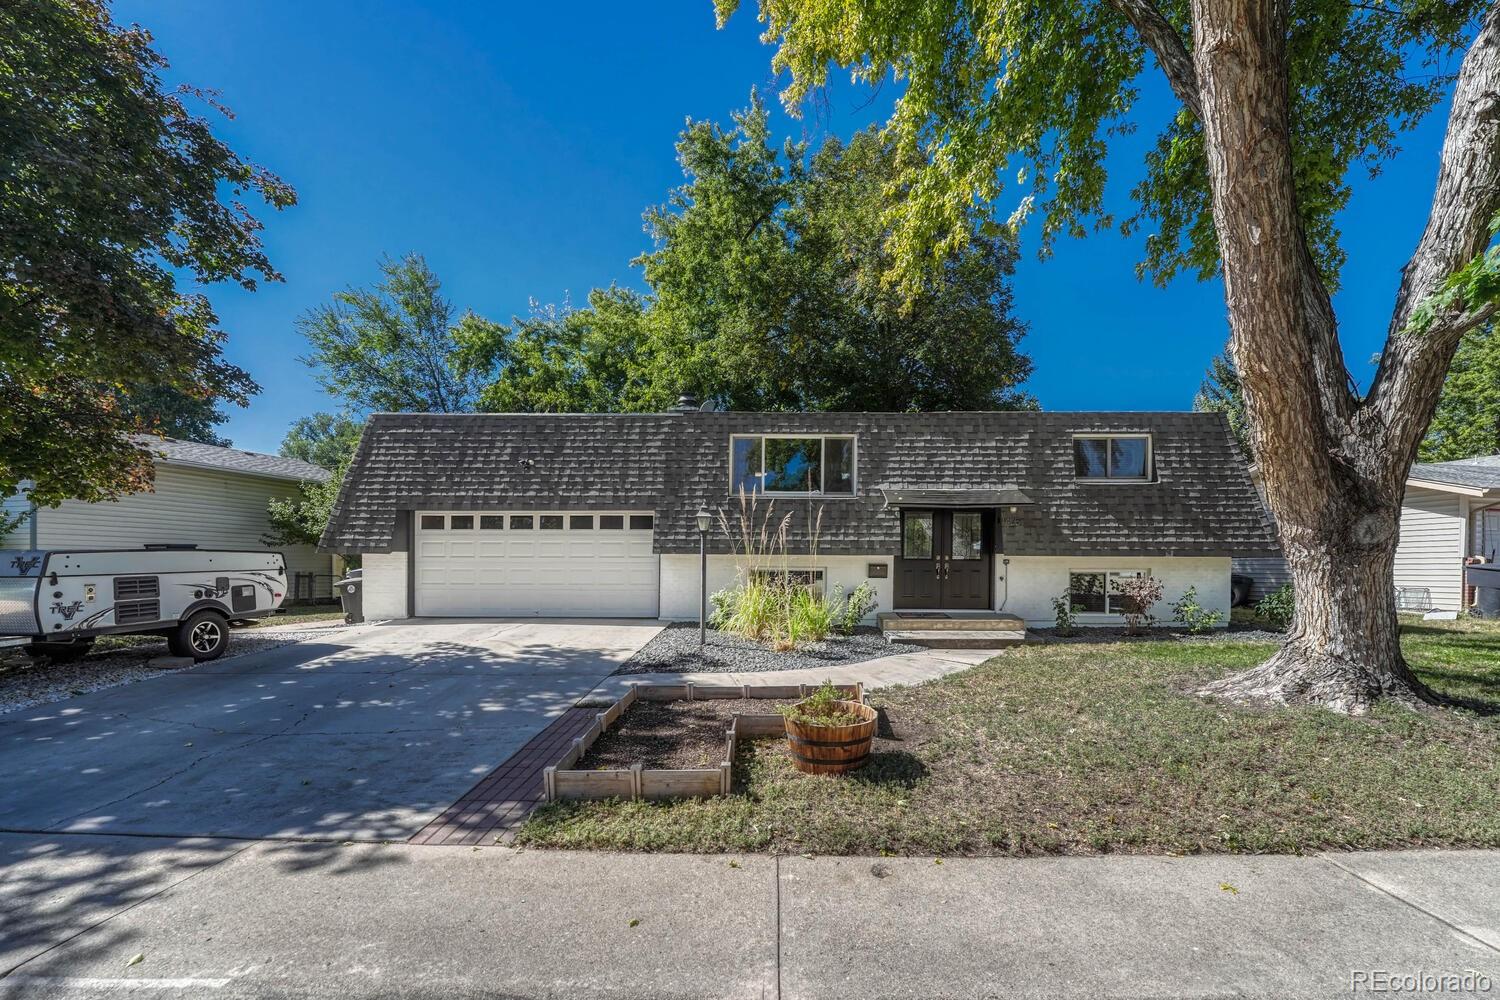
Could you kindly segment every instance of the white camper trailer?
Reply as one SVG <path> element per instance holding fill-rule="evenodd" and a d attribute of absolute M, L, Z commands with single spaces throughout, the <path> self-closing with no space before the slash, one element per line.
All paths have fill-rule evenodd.
<path fill-rule="evenodd" d="M 219 657 L 229 643 L 229 621 L 269 616 L 281 606 L 287 589 L 286 566 L 280 552 L 200 550 L 193 546 L 147 546 L 141 549 L 85 550 L 0 550 L 0 635 L 25 638 L 29 654 L 67 661 L 85 655 L 99 634 L 145 634 L 166 636 L 173 654 L 206 661 Z"/>

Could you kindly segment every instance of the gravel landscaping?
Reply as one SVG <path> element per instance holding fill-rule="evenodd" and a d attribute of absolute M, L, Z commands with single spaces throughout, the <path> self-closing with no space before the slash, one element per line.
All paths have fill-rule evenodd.
<path fill-rule="evenodd" d="M 775 714 L 778 707 L 791 702 L 771 699 L 706 699 L 691 701 L 654 702 L 638 701 L 607 731 L 597 740 L 577 766 L 581 770 L 628 768 L 638 762 L 646 768 L 689 768 L 716 767 L 723 761 L 728 727 L 735 714 Z"/>
<path fill-rule="evenodd" d="M 0 715 L 159 675 L 191 669 L 191 666 L 165 668 L 148 664 L 152 658 L 170 656 L 165 639 L 152 636 L 105 636 L 96 643 L 95 650 L 77 662 L 56 664 L 34 661 L 18 647 L 0 648 Z M 337 625 L 235 629 L 223 660 L 266 651 L 292 643 L 320 638 L 344 625 Z"/>
<path fill-rule="evenodd" d="M 697 623 L 678 623 L 670 624 L 621 666 L 617 674 L 664 672 L 677 673 L 689 672 L 726 673 L 794 670 L 860 662 L 891 655 L 920 651 L 921 647 L 900 643 L 890 643 L 874 627 L 860 627 L 850 636 L 836 636 L 786 652 L 777 652 L 764 645 L 733 634 L 709 629 L 705 648 L 699 649 Z"/>

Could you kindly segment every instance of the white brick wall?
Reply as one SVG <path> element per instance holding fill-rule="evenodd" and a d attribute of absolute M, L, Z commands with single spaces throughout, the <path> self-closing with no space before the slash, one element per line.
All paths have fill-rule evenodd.
<path fill-rule="evenodd" d="M 407 618 L 407 566 L 408 552 L 393 552 L 388 553 L 367 553 L 362 556 L 363 578 L 363 612 L 367 621 Z"/>
<path fill-rule="evenodd" d="M 788 563 L 791 569 L 814 567 L 825 569 L 825 586 L 831 589 L 841 583 L 847 593 L 868 579 L 867 574 L 868 563 L 883 563 L 887 568 L 887 578 L 869 580 L 875 586 L 878 602 L 875 612 L 891 610 L 894 560 L 891 556 L 870 555 L 866 556 L 796 556 Z M 700 602 L 700 564 L 698 556 L 663 554 L 661 558 L 661 618 L 671 620 L 697 620 Z M 710 555 L 708 563 L 708 590 L 709 594 L 733 585 L 736 579 L 737 560 L 727 555 Z"/>
<path fill-rule="evenodd" d="M 1069 572 L 1088 570 L 1145 571 L 1165 584 L 1163 599 L 1153 610 L 1154 615 L 1164 623 L 1171 618 L 1170 604 L 1180 598 L 1190 585 L 1196 588 L 1199 605 L 1223 612 L 1226 624 L 1230 603 L 1230 559 L 1226 557 L 1025 557 L 1010 557 L 1008 568 L 997 556 L 997 602 L 1006 610 L 1023 618 L 1030 626 L 1045 627 L 1055 624 L 1051 600 L 1067 591 Z M 1120 616 L 1102 615 L 1080 615 L 1079 625 L 1113 625 L 1122 622 Z"/>

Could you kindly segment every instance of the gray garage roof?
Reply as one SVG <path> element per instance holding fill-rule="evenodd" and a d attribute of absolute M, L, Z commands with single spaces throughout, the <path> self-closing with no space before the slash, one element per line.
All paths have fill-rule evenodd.
<path fill-rule="evenodd" d="M 1487 490 L 1500 488 L 1500 456 L 1488 456 L 1446 462 L 1419 464 L 1414 465 L 1407 479 Z"/>
<path fill-rule="evenodd" d="M 159 438 L 143 435 L 137 439 L 142 446 L 148 448 L 165 464 L 191 467 L 303 482 L 324 482 L 330 477 L 329 471 L 319 466 L 296 459 L 170 438 Z"/>
<path fill-rule="evenodd" d="M 1003 514 L 1004 550 L 1008 555 L 1244 555 L 1277 550 L 1239 449 L 1221 415 L 1192 413 L 945 412 L 941 413 L 766 413 L 693 411 L 658 414 L 483 414 L 477 415 L 377 414 L 369 421 L 323 537 L 322 547 L 342 552 L 386 552 L 398 543 L 398 516 L 415 509 L 654 510 L 658 552 L 697 552 L 696 511 L 705 504 L 734 518 L 740 502 L 729 494 L 729 437 L 736 433 L 851 434 L 857 435 L 856 497 L 776 500 L 777 517 L 792 514 L 795 551 L 804 551 L 818 507 L 823 509 L 818 551 L 829 555 L 895 551 L 901 518 L 881 490 L 1019 490 L 1034 503 Z M 1102 432 L 1151 433 L 1157 481 L 1137 484 L 1079 481 L 1073 475 L 1071 435 Z M 729 551 L 728 541 L 715 531 L 714 550 Z"/>

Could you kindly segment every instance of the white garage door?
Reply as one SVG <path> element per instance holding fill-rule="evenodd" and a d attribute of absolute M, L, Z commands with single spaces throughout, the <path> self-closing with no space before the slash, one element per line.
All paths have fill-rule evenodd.
<path fill-rule="evenodd" d="M 653 552 L 654 517 L 648 512 L 561 513 L 540 511 L 500 512 L 419 512 L 416 516 L 415 612 L 419 616 L 474 616 L 655 617 L 659 609 L 659 559 Z"/>

